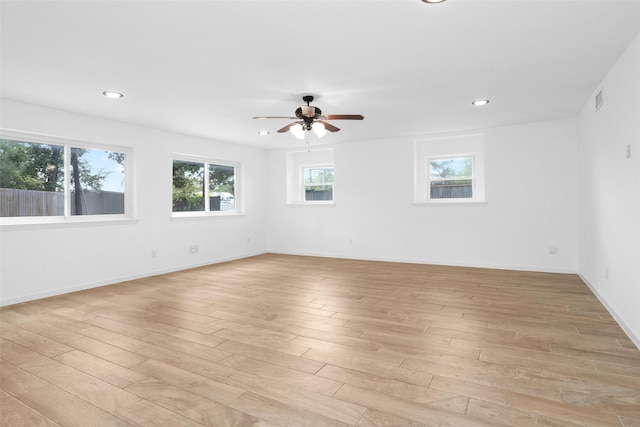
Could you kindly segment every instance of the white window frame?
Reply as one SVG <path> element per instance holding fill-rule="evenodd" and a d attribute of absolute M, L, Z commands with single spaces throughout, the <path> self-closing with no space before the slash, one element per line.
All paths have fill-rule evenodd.
<path fill-rule="evenodd" d="M 432 156 L 425 158 L 425 165 L 426 169 L 425 174 L 427 181 L 427 191 L 426 198 L 428 203 L 443 203 L 465 201 L 475 201 L 476 195 L 476 182 L 475 175 L 476 153 L 456 153 L 456 154 Z M 472 197 L 468 198 L 431 198 L 431 185 L 432 181 L 430 171 L 430 165 L 431 161 L 449 159 L 453 160 L 458 159 L 462 159 L 465 158 L 472 158 L 472 174 L 471 178 L 472 188 Z M 461 178 L 445 178 L 438 179 L 439 181 L 454 180 Z"/>
<path fill-rule="evenodd" d="M 326 208 L 335 207 L 337 198 L 336 193 L 336 181 L 334 175 L 333 192 L 333 200 L 329 201 L 306 201 L 304 190 L 304 178 L 303 174 L 304 168 L 323 167 L 333 167 L 335 174 L 338 169 L 335 164 L 333 147 L 319 147 L 312 150 L 291 150 L 286 153 L 286 206 L 295 207 L 295 206 L 304 207 Z"/>
<path fill-rule="evenodd" d="M 172 171 L 174 161 L 182 161 L 204 163 L 204 183 L 203 187 L 204 191 L 204 211 L 194 211 L 174 212 L 170 199 L 169 208 L 172 218 L 217 217 L 234 216 L 243 215 L 242 206 L 242 190 L 241 163 L 236 161 L 223 160 L 186 154 L 174 153 L 171 158 L 171 169 Z M 210 197 L 209 180 L 210 176 L 209 165 L 216 165 L 234 167 L 234 197 L 235 209 L 226 211 L 214 211 L 210 210 Z"/>
<path fill-rule="evenodd" d="M 62 146 L 64 151 L 64 164 L 65 178 L 63 182 L 64 204 L 64 214 L 60 216 L 0 217 L 0 226 L 11 228 L 51 227 L 73 225 L 87 225 L 99 223 L 126 222 L 137 222 L 136 214 L 135 181 L 135 161 L 133 148 L 101 143 L 77 140 L 50 135 L 34 133 L 11 129 L 0 128 L 0 138 L 39 144 L 48 144 Z M 79 148 L 117 152 L 125 154 L 126 161 L 124 167 L 125 182 L 124 205 L 124 214 L 71 215 L 71 190 L 68 177 L 71 172 L 71 148 Z"/>
<path fill-rule="evenodd" d="M 414 140 L 414 191 L 413 202 L 414 206 L 461 206 L 486 205 L 485 176 L 484 134 L 453 134 L 439 135 L 424 139 Z M 429 161 L 437 159 L 463 158 L 464 157 L 473 157 L 472 198 L 432 199 L 430 194 L 430 181 Z"/>
<path fill-rule="evenodd" d="M 307 164 L 300 166 L 300 192 L 301 190 L 300 199 L 303 204 L 334 204 L 335 196 L 335 166 L 332 164 Z M 327 169 L 329 168 L 333 169 L 334 177 L 334 182 L 329 183 L 332 189 L 332 200 L 306 200 L 306 192 L 305 175 L 304 173 L 306 169 Z M 326 186 L 327 184 L 321 184 Z"/>

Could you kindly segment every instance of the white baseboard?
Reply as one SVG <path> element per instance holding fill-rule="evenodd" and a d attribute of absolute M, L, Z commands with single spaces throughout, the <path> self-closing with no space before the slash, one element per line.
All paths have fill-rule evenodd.
<path fill-rule="evenodd" d="M 596 287 L 592 285 L 588 279 L 580 273 L 579 276 L 585 284 L 589 287 L 592 292 L 596 297 L 603 305 L 611 315 L 633 343 L 640 349 L 640 336 L 635 335 L 632 329 L 617 315 L 616 311 L 603 295 L 599 293 Z"/>
<path fill-rule="evenodd" d="M 20 303 L 64 294 L 84 290 L 115 284 L 132 280 L 185 270 L 241 259 L 264 254 L 267 251 L 259 251 L 235 256 L 215 259 L 199 263 L 180 266 L 165 269 L 153 270 L 132 275 L 110 278 L 105 280 L 81 284 L 68 287 L 60 288 L 4 299 L 0 298 L 0 306 L 6 306 Z"/>

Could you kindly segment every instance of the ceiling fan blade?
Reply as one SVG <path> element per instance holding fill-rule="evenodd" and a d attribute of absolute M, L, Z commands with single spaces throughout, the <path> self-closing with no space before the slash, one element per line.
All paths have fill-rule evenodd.
<path fill-rule="evenodd" d="M 316 122 L 322 123 L 327 131 L 334 132 L 336 132 L 340 130 L 340 129 L 333 125 L 324 121 L 317 120 L 319 121 Z"/>
<path fill-rule="evenodd" d="M 303 122 L 295 122 L 287 125 L 277 131 L 279 133 L 284 133 L 289 131 L 291 127 L 297 124 L 303 124 Z"/>
<path fill-rule="evenodd" d="M 297 119 L 297 117 L 285 116 L 256 116 L 251 118 L 256 119 L 288 119 L 293 120 Z"/>
<path fill-rule="evenodd" d="M 347 115 L 344 114 L 340 115 L 328 115 L 323 117 L 327 120 L 363 120 L 365 116 L 359 115 Z"/>

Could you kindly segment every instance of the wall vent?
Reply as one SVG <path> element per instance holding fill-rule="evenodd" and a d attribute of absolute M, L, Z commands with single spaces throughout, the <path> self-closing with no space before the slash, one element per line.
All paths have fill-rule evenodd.
<path fill-rule="evenodd" d="M 601 89 L 597 94 L 595 98 L 595 111 L 597 111 L 602 107 L 603 103 L 603 90 Z"/>

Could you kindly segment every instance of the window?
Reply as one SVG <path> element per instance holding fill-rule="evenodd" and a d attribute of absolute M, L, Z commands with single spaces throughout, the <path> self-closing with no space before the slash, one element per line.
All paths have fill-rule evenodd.
<path fill-rule="evenodd" d="M 213 211 L 236 211 L 235 190 L 235 179 L 236 175 L 235 166 L 218 164 L 209 164 L 209 175 L 210 209 Z"/>
<path fill-rule="evenodd" d="M 473 173 L 474 157 L 470 156 L 464 157 L 429 158 L 427 162 L 429 181 L 429 199 L 473 199 Z"/>
<path fill-rule="evenodd" d="M 125 168 L 126 153 L 88 148 L 70 147 L 70 176 L 69 180 L 71 201 L 71 215 L 92 215 L 125 214 Z"/>
<path fill-rule="evenodd" d="M 333 201 L 334 168 L 331 166 L 326 166 L 324 167 L 303 167 L 303 182 L 304 200 L 308 202 L 313 201 Z"/>
<path fill-rule="evenodd" d="M 236 183 L 238 164 L 234 163 L 204 160 L 186 159 L 173 159 L 172 213 L 177 214 L 188 212 L 197 212 L 204 213 L 213 212 L 238 213 L 237 194 L 237 183 Z"/>
<path fill-rule="evenodd" d="M 204 178 L 205 164 L 202 163 L 178 160 L 173 160 L 173 196 L 172 198 L 173 212 L 200 211 L 205 211 L 204 200 Z"/>
<path fill-rule="evenodd" d="M 424 140 L 414 141 L 414 203 L 419 205 L 474 204 L 485 204 L 484 157 L 484 136 L 480 134 L 454 135 Z"/>
<path fill-rule="evenodd" d="M 322 206 L 335 206 L 335 180 L 334 157 L 334 148 L 323 148 L 303 151 L 291 151 L 287 153 L 287 164 L 286 201 L 287 205 Z"/>
<path fill-rule="evenodd" d="M 85 216 L 132 215 L 128 206 L 131 191 L 126 191 L 128 178 L 127 165 L 131 157 L 129 149 L 90 146 L 49 137 L 32 138 L 27 135 L 16 134 L 16 137 L 0 138 L 0 218 L 30 218 L 34 220 L 50 217 L 60 219 Z"/>

